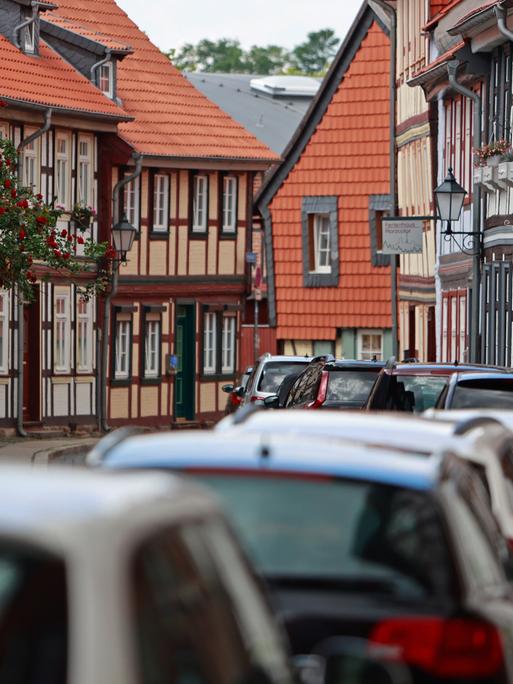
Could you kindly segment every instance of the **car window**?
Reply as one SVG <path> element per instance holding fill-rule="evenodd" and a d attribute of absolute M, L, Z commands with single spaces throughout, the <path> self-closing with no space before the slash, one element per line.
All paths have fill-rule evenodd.
<path fill-rule="evenodd" d="M 397 410 L 414 412 L 419 413 L 435 406 L 439 397 L 449 380 L 448 376 L 421 375 L 417 376 L 405 374 L 393 376 L 393 381 L 391 385 L 390 402 L 390 408 Z"/>
<path fill-rule="evenodd" d="M 214 489 L 224 502 L 234 521 L 252 559 L 263 574 L 272 581 L 334 583 L 342 589 L 391 593 L 408 598 L 447 595 L 451 592 L 452 576 L 445 538 L 437 510 L 432 500 L 424 493 L 373 483 L 304 476 L 298 478 L 280 473 L 242 475 L 196 473 L 197 477 Z"/>
<path fill-rule="evenodd" d="M 258 382 L 257 391 L 263 392 L 267 392 L 275 394 L 277 393 L 282 382 L 287 375 L 294 372 L 307 365 L 307 363 L 295 362 L 278 361 L 274 362 L 269 362 L 265 364 L 262 373 Z"/>
<path fill-rule="evenodd" d="M 286 404 L 287 408 L 306 404 L 312 402 L 316 399 L 320 382 L 322 369 L 322 364 L 315 364 L 315 365 L 306 369 L 294 389 L 294 393 L 289 395 L 289 399 L 287 399 Z"/>
<path fill-rule="evenodd" d="M 68 609 L 66 569 L 63 560 L 32 549 L 16 547 L 0 541 L 0 681 L 12 684 L 32 684 L 36 682 L 50 682 L 54 684 L 65 684 L 67 680 L 68 636 Z"/>
<path fill-rule="evenodd" d="M 334 371 L 329 373 L 326 402 L 335 402 L 348 403 L 360 406 L 364 405 L 377 378 L 379 370 L 375 372 L 365 371 Z"/>
<path fill-rule="evenodd" d="M 244 642 L 244 634 L 239 627 L 230 597 L 221 582 L 211 555 L 194 524 L 186 528 L 163 530 L 144 543 L 137 551 L 133 559 L 131 583 L 133 592 L 135 635 L 141 684 L 251 684 L 255 678 L 255 670 L 250 652 Z M 263 683 L 269 680 L 265 677 L 260 678 Z"/>
<path fill-rule="evenodd" d="M 457 409 L 474 408 L 488 408 L 509 409 L 513 409 L 513 381 L 508 379 L 501 380 L 497 379 L 465 379 L 457 383 L 455 388 L 451 404 L 451 408 Z"/>

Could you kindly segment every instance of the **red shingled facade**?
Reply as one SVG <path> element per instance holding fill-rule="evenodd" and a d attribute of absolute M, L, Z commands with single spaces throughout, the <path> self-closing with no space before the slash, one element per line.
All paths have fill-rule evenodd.
<path fill-rule="evenodd" d="M 276 297 L 277 337 L 282 340 L 334 340 L 340 328 L 391 328 L 390 271 L 388 267 L 372 267 L 371 262 L 369 219 L 369 196 L 389 194 L 389 72 L 390 42 L 379 25 L 374 21 L 367 33 L 323 117 L 299 159 L 269 205 L 272 221 Z M 301 222 L 301 207 L 304 196 L 338 196 L 340 274 L 338 287 L 304 287 Z"/>

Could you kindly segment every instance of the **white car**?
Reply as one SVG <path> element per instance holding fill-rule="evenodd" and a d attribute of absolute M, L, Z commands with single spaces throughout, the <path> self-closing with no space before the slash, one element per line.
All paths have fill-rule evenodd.
<path fill-rule="evenodd" d="M 264 681 L 274 684 L 292 684 L 286 652 L 271 613 L 216 501 L 202 488 L 172 475 L 157 473 L 128 473 L 82 472 L 56 468 L 44 470 L 5 466 L 0 468 L 0 683 L 11 684 L 34 682 L 57 684 L 145 684 L 149 682 L 208 682 L 223 684 L 230 682 Z"/>

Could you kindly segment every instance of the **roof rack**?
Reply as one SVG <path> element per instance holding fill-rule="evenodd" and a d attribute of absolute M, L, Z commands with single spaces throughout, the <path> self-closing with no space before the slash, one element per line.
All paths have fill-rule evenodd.
<path fill-rule="evenodd" d="M 465 434 L 471 430 L 484 425 L 489 424 L 493 424 L 501 426 L 501 422 L 495 418 L 491 416 L 475 416 L 470 418 L 465 418 L 456 424 L 453 434 L 456 436 L 460 436 Z"/>

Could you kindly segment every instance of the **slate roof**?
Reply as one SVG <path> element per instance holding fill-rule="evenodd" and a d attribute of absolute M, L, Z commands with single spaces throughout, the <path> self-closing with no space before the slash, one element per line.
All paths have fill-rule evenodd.
<path fill-rule="evenodd" d="M 284 150 L 307 111 L 313 97 L 294 97 L 286 96 L 274 97 L 251 89 L 250 80 L 260 77 L 246 74 L 196 73 L 185 73 L 185 75 L 194 86 L 266 145 L 279 154 Z"/>
<path fill-rule="evenodd" d="M 43 41 L 40 42 L 40 52 L 39 56 L 25 54 L 6 38 L 0 34 L 0 52 L 2 59 L 0 74 L 0 98 L 8 102 L 28 104 L 32 106 L 48 107 L 68 113 L 78 113 L 111 118 L 118 120 L 125 120 L 131 118 L 121 108 L 103 94 L 86 78 L 71 66 Z"/>
<path fill-rule="evenodd" d="M 100 28 L 115 41 L 133 48 L 134 52 L 118 64 L 118 94 L 122 101 L 124 109 L 136 119 L 132 122 L 119 126 L 120 136 L 136 150 L 148 156 L 202 159 L 236 159 L 274 162 L 278 160 L 278 156 L 228 116 L 215 104 L 194 88 L 113 0 L 61 0 L 59 4 L 58 14 L 93 30 Z"/>

